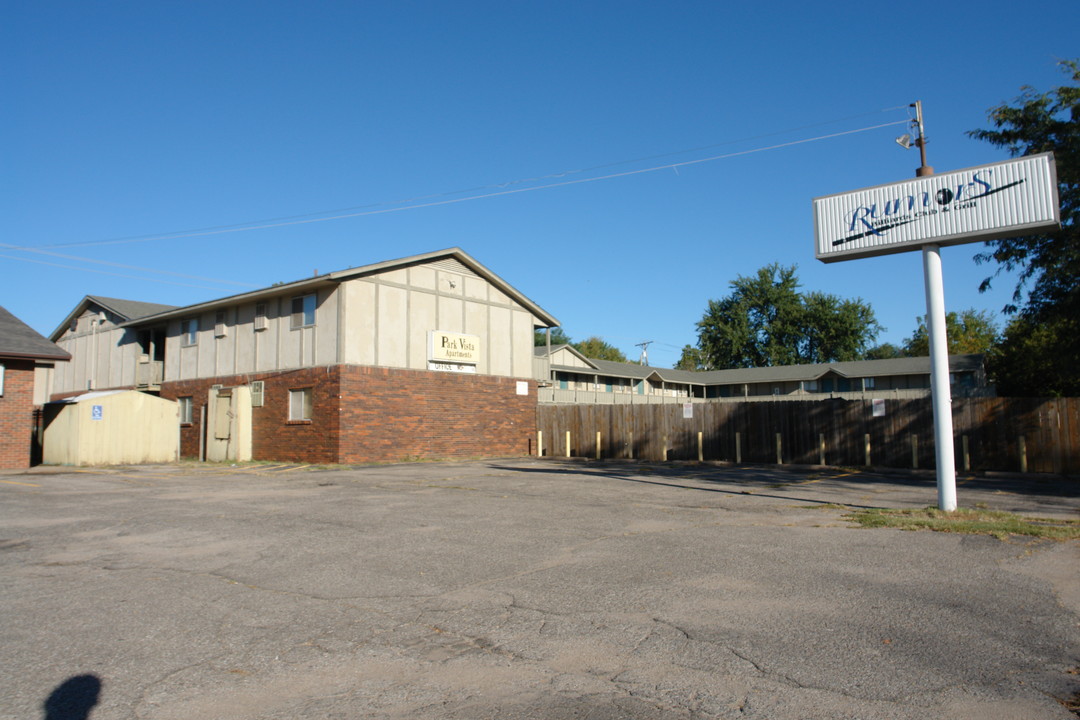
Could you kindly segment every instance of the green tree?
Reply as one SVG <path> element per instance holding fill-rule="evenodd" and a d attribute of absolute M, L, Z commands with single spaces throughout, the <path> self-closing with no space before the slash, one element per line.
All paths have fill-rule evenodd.
<path fill-rule="evenodd" d="M 1054 350 L 1075 345 L 1075 339 L 1080 330 L 1078 319 L 1055 315 L 1047 321 L 1036 321 L 1027 313 L 1020 313 L 1006 326 L 1001 343 L 988 356 L 987 371 L 1000 396 L 1080 396 L 1080 374 L 1077 370 L 1076 357 Z"/>
<path fill-rule="evenodd" d="M 948 353 L 955 354 L 988 353 L 998 341 L 999 332 L 992 314 L 987 311 L 978 311 L 973 308 L 958 313 L 949 311 L 946 315 L 946 328 Z M 914 357 L 929 355 L 929 336 L 924 315 L 917 318 L 918 325 L 912 336 L 904 340 L 903 355 Z"/>
<path fill-rule="evenodd" d="M 886 342 L 875 346 L 866 351 L 864 359 L 871 360 L 900 358 L 904 356 L 903 349 L 891 343 Z"/>
<path fill-rule="evenodd" d="M 551 328 L 551 346 L 567 344 L 571 344 L 571 338 L 559 327 Z M 534 331 L 534 347 L 546 347 L 547 343 L 546 330 L 541 329 Z"/>
<path fill-rule="evenodd" d="M 758 270 L 752 277 L 739 276 L 731 283 L 732 293 L 719 300 L 710 300 L 702 320 L 698 322 L 698 346 L 703 358 L 702 365 L 709 368 L 759 367 L 858 359 L 881 330 L 869 305 L 860 299 L 848 300 L 818 292 L 800 294 L 795 266 L 785 266 L 775 263 Z"/>
<path fill-rule="evenodd" d="M 1012 104 L 1003 104 L 988 111 L 994 129 L 973 130 L 968 135 L 1006 149 L 1014 156 L 1053 151 L 1056 160 L 1062 228 L 1055 232 L 989 241 L 987 251 L 976 257 L 977 261 L 998 263 L 996 275 L 1004 270 L 1017 272 L 1019 278 L 1006 313 L 1017 315 L 1005 330 L 1003 342 L 992 363 L 997 369 L 999 392 L 1018 395 L 1076 394 L 1075 368 L 1080 366 L 1080 251 L 1080 230 L 1077 220 L 1080 210 L 1080 64 L 1075 60 L 1060 63 L 1073 84 L 1056 87 L 1043 94 L 1028 86 Z M 982 282 L 981 290 L 990 287 L 993 275 Z"/>
<path fill-rule="evenodd" d="M 698 347 L 687 344 L 683 347 L 681 356 L 678 362 L 674 365 L 674 369 L 678 370 L 693 371 L 698 371 L 707 369 L 705 354 Z"/>
<path fill-rule="evenodd" d="M 583 341 L 570 344 L 587 358 L 622 362 L 627 362 L 625 355 L 617 348 L 608 343 L 598 336 L 592 336 Z"/>

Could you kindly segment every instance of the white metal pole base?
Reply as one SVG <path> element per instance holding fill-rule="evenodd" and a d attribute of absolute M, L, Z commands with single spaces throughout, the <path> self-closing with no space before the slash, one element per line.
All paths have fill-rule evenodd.
<path fill-rule="evenodd" d="M 955 474 L 948 349 L 945 321 L 945 311 L 941 260 L 939 246 L 926 244 L 922 249 L 927 308 L 927 326 L 931 363 L 931 386 L 934 422 L 937 476 L 938 506 L 941 511 L 951 512 L 957 509 Z"/>

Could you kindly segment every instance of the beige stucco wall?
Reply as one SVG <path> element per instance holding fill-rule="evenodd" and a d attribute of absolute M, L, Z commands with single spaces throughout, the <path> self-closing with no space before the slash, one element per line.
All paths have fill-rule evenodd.
<path fill-rule="evenodd" d="M 343 363 L 424 370 L 429 369 L 430 332 L 439 331 L 477 336 L 481 348 L 475 364 L 476 373 L 525 378 L 532 376 L 534 315 L 468 267 L 451 257 L 425 264 L 391 269 L 307 290 L 286 290 L 254 300 L 222 305 L 165 321 L 164 382 L 268 372 Z M 120 318 L 101 318 L 102 309 L 93 307 L 56 342 L 72 355 L 72 362 L 58 364 L 51 391 L 59 393 L 135 386 L 140 351 L 138 330 L 117 328 Z M 316 318 L 313 326 L 291 328 L 291 306 L 294 296 L 316 293 Z M 197 342 L 188 346 L 180 333 L 184 319 L 198 319 Z M 256 305 L 266 305 L 266 327 L 255 328 Z M 217 331 L 216 313 L 225 312 L 225 332 Z"/>
<path fill-rule="evenodd" d="M 92 396 L 81 401 L 63 405 L 45 429 L 43 459 L 46 464 L 77 465 L 95 465 L 172 462 L 178 459 L 178 403 L 132 390 L 104 395 Z M 101 406 L 101 419 L 95 420 L 92 415 L 94 406 Z"/>
<path fill-rule="evenodd" d="M 480 353 L 476 363 L 476 373 L 529 378 L 532 374 L 534 317 L 531 313 L 465 266 L 444 262 L 437 264 L 400 268 L 343 282 L 340 293 L 344 329 L 340 360 L 345 363 L 428 370 L 430 331 L 440 331 L 479 337 Z"/>
<path fill-rule="evenodd" d="M 315 290 L 295 291 L 254 301 L 217 308 L 168 321 L 165 360 L 165 381 L 171 381 L 271 371 L 332 364 L 337 362 L 337 344 L 339 287 L 327 286 Z M 293 298 L 312 293 L 316 295 L 315 325 L 297 328 L 291 328 L 291 306 Z M 186 345 L 180 329 L 187 318 L 198 318 L 199 324 L 196 344 Z M 266 304 L 266 328 L 255 330 L 256 307 L 260 302 Z M 226 313 L 224 333 L 217 332 L 216 319 L 218 311 Z"/>
<path fill-rule="evenodd" d="M 75 321 L 75 327 L 66 328 L 55 344 L 71 354 L 72 361 L 57 363 L 53 376 L 51 392 L 58 393 L 114 388 L 133 385 L 135 381 L 135 365 L 139 352 L 136 331 L 117 327 L 123 320 L 92 304 Z"/>

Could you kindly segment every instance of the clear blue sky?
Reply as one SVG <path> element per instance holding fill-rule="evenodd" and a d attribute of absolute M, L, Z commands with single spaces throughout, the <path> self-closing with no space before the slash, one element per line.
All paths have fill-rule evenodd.
<path fill-rule="evenodd" d="M 1004 159 L 1006 154 L 963 133 L 987 125 L 986 109 L 1016 97 L 1025 83 L 1043 90 L 1066 80 L 1055 62 L 1080 55 L 1080 2 L 857 3 L 577 2 L 12 2 L 1 9 L 0 210 L 1 304 L 47 335 L 86 293 L 182 305 L 323 272 L 459 245 L 561 320 L 575 340 L 598 334 L 636 359 L 635 343 L 651 339 L 650 364 L 673 365 L 710 299 L 727 294 L 730 281 L 775 261 L 796 265 L 804 288 L 865 299 L 887 329 L 878 340 L 900 343 L 926 311 L 919 253 L 823 265 L 814 259 L 811 198 L 912 177 L 919 155 L 892 142 L 908 128 L 901 124 L 820 140 L 814 138 L 908 119 L 908 103 L 923 101 L 930 163 L 938 173 Z M 943 249 L 947 309 L 1001 309 L 1014 283 L 1002 277 L 991 294 L 976 289 L 991 268 L 972 262 L 979 245 Z M 276 227 L 158 239 L 162 235 L 232 225 Z M 679 167 L 570 183 L 756 150 Z M 15 250 L 26 247 L 97 261 Z M 94 244 L 133 236 L 138 242 Z"/>

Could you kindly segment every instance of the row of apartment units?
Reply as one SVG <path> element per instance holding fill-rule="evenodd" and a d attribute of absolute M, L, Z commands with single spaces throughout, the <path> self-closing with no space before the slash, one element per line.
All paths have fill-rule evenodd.
<path fill-rule="evenodd" d="M 34 404 L 101 390 L 135 389 L 178 402 L 181 456 L 204 457 L 208 446 L 221 443 L 230 458 L 336 463 L 394 461 L 409 457 L 522 455 L 533 451 L 538 402 L 705 401 L 733 397 L 811 397 L 816 393 L 899 390 L 927 393 L 930 361 L 922 359 L 694 373 L 588 359 L 569 346 L 534 348 L 535 330 L 559 326 L 557 319 L 458 247 L 344 270 L 183 307 L 87 295 L 48 338 L 70 359 L 37 362 Z M 985 387 L 979 358 L 957 358 L 955 371 L 960 388 Z"/>

